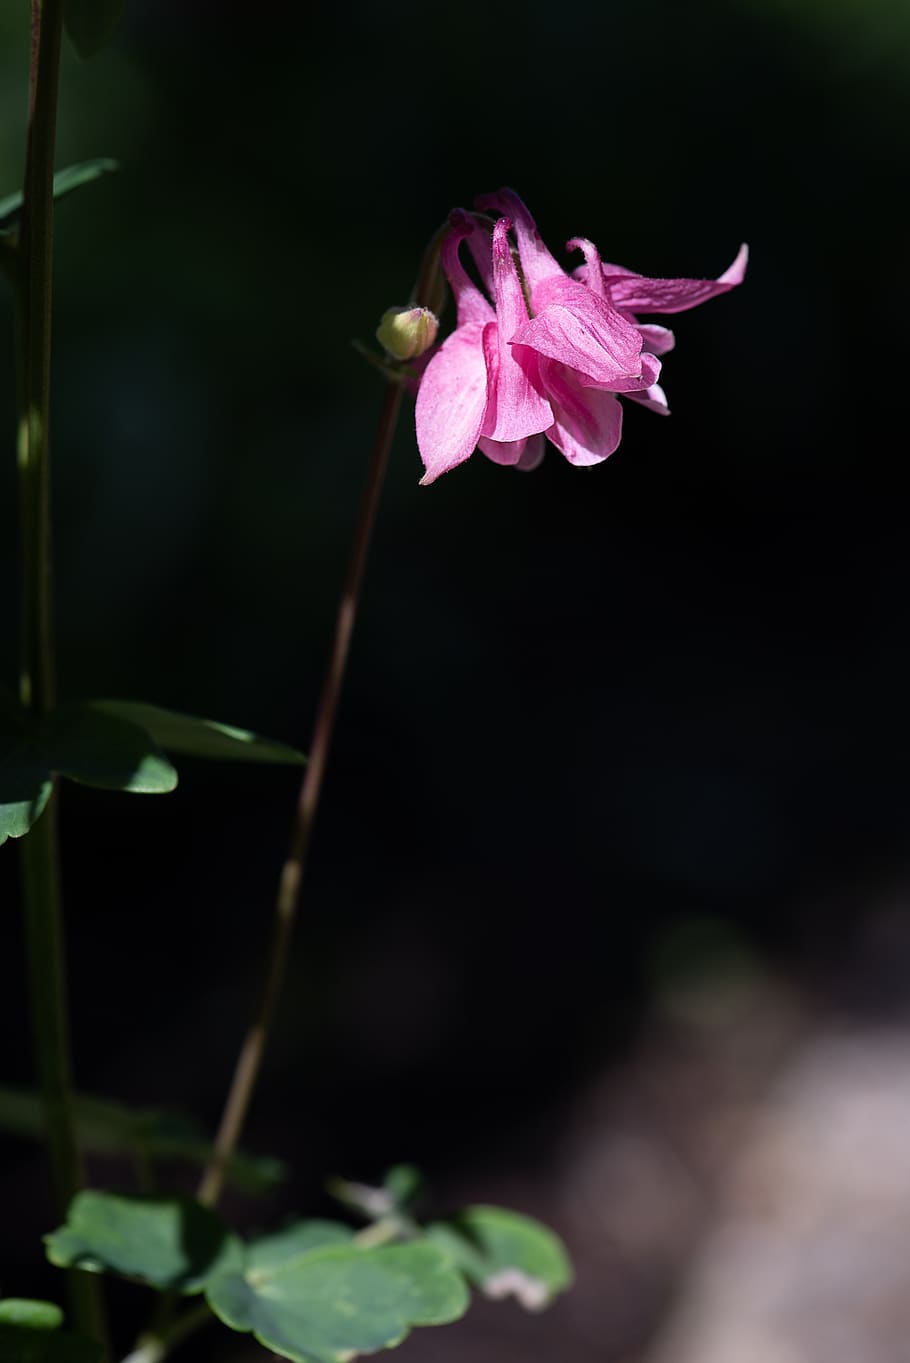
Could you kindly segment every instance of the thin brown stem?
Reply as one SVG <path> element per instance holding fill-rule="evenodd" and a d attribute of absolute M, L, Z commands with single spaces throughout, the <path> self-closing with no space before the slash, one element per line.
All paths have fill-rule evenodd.
<path fill-rule="evenodd" d="M 222 1193 L 227 1166 L 239 1139 L 259 1073 L 268 1035 L 285 974 L 290 942 L 350 648 L 360 591 L 379 499 L 403 395 L 402 385 L 394 380 L 387 385 L 353 541 L 352 551 L 337 613 L 334 637 L 316 718 L 308 762 L 299 793 L 288 852 L 280 876 L 265 976 L 256 1009 L 241 1048 L 215 1142 L 213 1157 L 202 1178 L 198 1192 L 199 1201 L 213 1207 Z"/>

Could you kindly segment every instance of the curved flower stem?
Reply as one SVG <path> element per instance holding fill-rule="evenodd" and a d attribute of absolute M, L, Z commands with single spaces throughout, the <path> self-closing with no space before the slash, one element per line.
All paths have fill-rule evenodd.
<path fill-rule="evenodd" d="M 284 978 L 292 933 L 340 695 L 342 690 L 364 570 L 380 494 L 403 395 L 402 383 L 391 380 L 387 385 L 353 541 L 351 555 L 337 613 L 334 637 L 316 718 L 307 765 L 298 797 L 288 852 L 280 876 L 266 970 L 256 1010 L 241 1047 L 216 1139 L 213 1156 L 202 1177 L 197 1196 L 202 1203 L 214 1207 L 222 1192 L 227 1165 L 237 1145 L 259 1073 L 271 1023 Z"/>
<path fill-rule="evenodd" d="M 18 422 L 17 448 L 20 489 L 22 577 L 22 643 L 20 701 L 38 718 L 54 708 L 55 688 L 51 593 L 51 527 L 49 501 L 49 415 L 53 226 L 53 175 L 63 0 L 32 0 L 28 138 L 16 290 Z M 22 872 L 33 1039 L 55 1192 L 61 1217 L 83 1182 L 77 1139 L 72 1084 L 60 886 L 56 792 L 22 844 Z M 105 1332 L 99 1286 L 87 1273 L 69 1272 L 67 1285 L 75 1328 L 103 1343 Z"/>

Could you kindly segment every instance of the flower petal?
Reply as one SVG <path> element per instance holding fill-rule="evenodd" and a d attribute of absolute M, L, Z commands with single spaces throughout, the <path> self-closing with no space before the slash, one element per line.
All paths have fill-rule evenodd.
<path fill-rule="evenodd" d="M 622 409 L 617 397 L 605 391 L 580 387 L 571 371 L 544 359 L 541 363 L 542 376 L 550 395 L 556 420 L 545 435 L 573 465 L 584 466 L 600 463 L 614 452 L 620 442 L 622 422 Z"/>
<path fill-rule="evenodd" d="M 445 342 L 428 365 L 422 377 L 415 408 L 418 447 L 426 470 L 420 484 L 430 484 L 440 475 L 467 459 L 476 447 L 487 405 L 487 367 L 484 357 L 483 335 L 487 328 L 495 331 L 495 324 L 460 326 Z"/>
<path fill-rule="evenodd" d="M 577 237 L 567 240 L 566 247 L 567 251 L 582 250 L 586 259 L 584 281 L 594 294 L 601 297 L 606 297 L 606 289 L 603 274 L 601 257 L 598 249 L 590 239 Z"/>
<path fill-rule="evenodd" d="M 482 436 L 478 439 L 478 448 L 493 462 L 501 465 L 514 466 L 518 465 L 524 456 L 529 440 L 524 439 L 507 442 L 501 442 Z M 535 435 L 529 439 L 538 439 Z"/>
<path fill-rule="evenodd" d="M 594 292 L 578 282 L 563 277 L 549 281 L 541 291 L 544 303 L 537 315 L 519 328 L 512 339 L 514 345 L 522 345 L 578 371 L 598 384 L 609 385 L 624 377 L 641 377 L 641 333 L 605 300 L 597 297 Z"/>
<path fill-rule="evenodd" d="M 515 467 L 524 472 L 530 472 L 537 468 L 544 458 L 545 452 L 545 441 L 542 433 L 529 438 L 524 450 Z"/>
<path fill-rule="evenodd" d="M 648 388 L 654 384 L 659 376 L 662 366 L 660 360 L 648 352 L 642 351 L 641 358 L 641 373 L 633 376 L 621 376 L 609 382 L 597 382 L 580 373 L 575 376 L 583 388 L 596 388 L 621 393 L 627 393 Z"/>
<path fill-rule="evenodd" d="M 522 324 L 528 321 L 527 307 L 508 240 L 511 222 L 502 217 L 495 226 L 492 247 L 494 292 L 497 322 L 495 334 L 484 335 L 489 382 L 489 398 L 483 430 L 484 435 L 498 442 L 514 442 L 545 430 L 552 424 L 553 414 L 549 404 L 532 384 L 532 372 L 520 366 L 508 342 Z"/>
<path fill-rule="evenodd" d="M 658 324 L 638 324 L 638 329 L 642 337 L 643 349 L 657 356 L 667 353 L 675 347 L 675 336 L 672 330 L 659 325 Z"/>
<path fill-rule="evenodd" d="M 654 384 L 645 390 L 625 393 L 624 396 L 634 401 L 640 405 L 661 415 L 669 415 L 670 411 L 665 393 L 660 384 Z"/>
<path fill-rule="evenodd" d="M 510 218 L 514 223 L 521 264 L 525 279 L 532 294 L 539 283 L 554 275 L 563 276 L 565 272 L 544 244 L 532 216 L 519 196 L 512 189 L 504 188 L 495 193 L 481 195 L 474 201 L 479 209 L 490 209 Z"/>
<path fill-rule="evenodd" d="M 644 312 L 675 313 L 694 307 L 739 285 L 744 278 L 748 257 L 748 247 L 743 244 L 731 266 L 715 280 L 685 279 L 661 279 L 644 277 L 607 264 L 602 265 L 604 282 L 610 299 L 616 307 L 635 313 Z M 579 272 L 583 270 L 587 272 L 588 266 L 582 266 Z"/>
<path fill-rule="evenodd" d="M 452 288 L 457 308 L 457 328 L 475 324 L 482 325 L 495 319 L 493 308 L 467 274 L 461 262 L 459 254 L 461 242 L 480 230 L 467 214 L 457 211 L 450 218 L 451 226 L 443 241 L 440 252 L 442 266 Z"/>

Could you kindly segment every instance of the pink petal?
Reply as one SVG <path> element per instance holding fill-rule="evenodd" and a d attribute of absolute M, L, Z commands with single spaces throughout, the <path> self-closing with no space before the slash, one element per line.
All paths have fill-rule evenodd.
<path fill-rule="evenodd" d="M 744 278 L 748 257 L 748 247 L 743 244 L 731 266 L 716 280 L 646 278 L 610 265 L 603 265 L 603 276 L 609 298 L 616 307 L 635 313 L 644 312 L 674 313 L 694 307 L 739 285 Z"/>
<path fill-rule="evenodd" d="M 665 392 L 659 384 L 653 384 L 647 389 L 636 392 L 629 392 L 623 395 L 640 405 L 661 415 L 669 415 L 669 409 Z"/>
<path fill-rule="evenodd" d="M 489 296 L 493 296 L 491 241 L 489 229 L 472 220 L 473 230 L 467 240 L 467 244 L 476 265 L 483 286 Z"/>
<path fill-rule="evenodd" d="M 503 217 L 496 224 L 493 237 L 493 278 L 497 325 L 495 333 L 485 334 L 485 349 L 489 382 L 489 398 L 483 430 L 484 435 L 498 442 L 513 442 L 547 429 L 554 418 L 549 404 L 533 385 L 528 372 L 520 366 L 508 343 L 521 325 L 528 321 L 527 307 L 508 240 L 509 220 Z"/>
<path fill-rule="evenodd" d="M 476 446 L 487 405 L 487 367 L 484 357 L 483 336 L 485 329 L 495 330 L 495 325 L 489 322 L 486 327 L 476 324 L 460 327 L 450 336 L 436 353 L 423 374 L 415 405 L 417 441 L 426 472 L 420 484 L 430 484 L 440 475 L 467 459 Z"/>
<path fill-rule="evenodd" d="M 600 390 L 580 388 L 571 372 L 545 359 L 541 364 L 542 375 L 550 395 L 556 420 L 545 435 L 573 465 L 582 466 L 597 464 L 614 452 L 620 442 L 622 422 L 622 406 L 613 394 Z"/>
<path fill-rule="evenodd" d="M 519 328 L 512 339 L 514 345 L 526 346 L 540 354 L 578 371 L 597 384 L 610 385 L 622 377 L 641 377 L 641 337 L 637 328 L 627 321 L 606 301 L 578 282 L 563 277 L 549 281 L 541 291 L 544 301 L 538 315 Z"/>
<path fill-rule="evenodd" d="M 529 288 L 532 293 L 540 282 L 554 275 L 561 276 L 565 273 L 544 244 L 533 219 L 520 197 L 511 189 L 505 188 L 495 193 L 478 196 L 475 202 L 479 209 L 489 209 L 509 217 L 514 223 L 522 269 Z"/>
<path fill-rule="evenodd" d="M 654 323 L 650 324 L 639 324 L 638 329 L 642 337 L 643 349 L 657 356 L 667 353 L 675 347 L 675 334 L 669 329 Z"/>
<path fill-rule="evenodd" d="M 601 257 L 597 247 L 590 240 L 576 237 L 566 242 L 566 249 L 570 251 L 578 249 L 584 253 L 586 263 L 584 281 L 596 296 L 606 297 L 606 291 L 603 274 Z"/>
<path fill-rule="evenodd" d="M 482 325 L 495 319 L 494 309 L 466 273 L 459 256 L 461 242 L 479 230 L 474 222 L 465 213 L 452 214 L 452 224 L 441 246 L 441 263 L 451 286 L 456 303 L 458 328 L 474 324 Z"/>
<path fill-rule="evenodd" d="M 515 467 L 524 472 L 530 472 L 537 468 L 544 458 L 545 450 L 545 441 L 542 433 L 529 438 L 526 444 L 525 449 Z"/>
<path fill-rule="evenodd" d="M 523 439 L 507 442 L 501 442 L 482 436 L 478 441 L 478 448 L 493 462 L 501 465 L 518 466 L 524 457 L 529 440 Z M 542 437 L 535 435 L 530 440 L 542 439 Z"/>
<path fill-rule="evenodd" d="M 643 351 L 641 355 L 641 373 L 636 376 L 622 376 L 607 383 L 595 382 L 579 372 L 576 377 L 583 388 L 596 388 L 614 392 L 625 393 L 643 390 L 654 385 L 661 371 L 661 363 L 653 354 Z"/>

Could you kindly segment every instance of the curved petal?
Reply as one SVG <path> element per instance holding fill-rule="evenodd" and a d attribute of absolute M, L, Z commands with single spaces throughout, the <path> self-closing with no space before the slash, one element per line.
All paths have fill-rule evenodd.
<path fill-rule="evenodd" d="M 515 467 L 524 472 L 530 472 L 537 468 L 544 458 L 545 452 L 545 440 L 542 433 L 529 438 L 525 445 L 525 449 Z"/>
<path fill-rule="evenodd" d="M 508 442 L 501 442 L 482 436 L 478 439 L 478 447 L 485 456 L 495 463 L 508 466 L 515 466 L 519 464 L 524 454 L 528 441 L 524 439 Z"/>
<path fill-rule="evenodd" d="M 512 189 L 504 188 L 495 193 L 478 196 L 474 203 L 481 209 L 490 209 L 510 218 L 514 223 L 522 270 L 532 295 L 539 282 L 554 275 L 564 276 L 565 272 L 552 255 L 543 242 L 533 218 L 520 197 Z"/>
<path fill-rule="evenodd" d="M 606 292 L 603 274 L 601 257 L 598 248 L 588 239 L 576 237 L 568 240 L 566 244 L 566 250 L 581 250 L 585 257 L 584 276 L 583 280 L 595 295 L 605 298 Z"/>
<path fill-rule="evenodd" d="M 487 327 L 495 331 L 495 324 L 488 323 L 486 327 L 476 324 L 459 328 L 446 341 L 434 356 L 422 376 L 415 407 L 417 441 L 426 472 L 420 484 L 430 484 L 440 475 L 467 459 L 476 447 L 487 405 L 487 369 L 484 357 L 483 334 Z"/>
<path fill-rule="evenodd" d="M 642 337 L 644 349 L 657 356 L 668 353 L 675 347 L 675 336 L 672 330 L 653 323 L 638 324 L 638 329 Z"/>
<path fill-rule="evenodd" d="M 493 280 L 497 322 L 495 334 L 485 335 L 486 359 L 489 378 L 489 398 L 483 430 L 483 435 L 498 442 L 514 442 L 547 429 L 554 418 L 549 404 L 532 383 L 530 373 L 519 364 L 510 347 L 509 340 L 528 319 L 527 306 L 508 241 L 509 219 L 501 218 L 495 226 L 493 238 Z"/>
<path fill-rule="evenodd" d="M 634 401 L 644 407 L 661 415 L 669 415 L 670 411 L 665 393 L 660 384 L 654 384 L 642 391 L 624 393 L 625 397 Z"/>
<path fill-rule="evenodd" d="M 603 277 L 609 298 L 616 307 L 635 313 L 643 312 L 676 313 L 699 305 L 738 286 L 743 280 L 748 260 L 748 247 L 743 243 L 732 265 L 715 280 L 650 278 L 630 273 L 610 265 L 603 265 Z"/>
<path fill-rule="evenodd" d="M 467 274 L 461 262 L 459 253 L 461 242 L 480 230 L 467 214 L 458 211 L 450 216 L 451 226 L 444 239 L 440 251 L 442 267 L 450 283 L 457 307 L 457 328 L 473 325 L 482 325 L 495 319 L 495 313 L 491 305 Z"/>
<path fill-rule="evenodd" d="M 621 376 L 607 383 L 595 382 L 579 372 L 576 377 L 581 386 L 587 389 L 595 388 L 620 393 L 628 393 L 642 390 L 651 387 L 660 375 L 662 364 L 653 354 L 643 351 L 641 355 L 641 372 L 636 376 Z"/>
<path fill-rule="evenodd" d="M 522 345 L 578 371 L 597 384 L 608 385 L 623 377 L 639 378 L 642 372 L 641 355 L 642 340 L 639 331 L 604 300 L 582 284 L 564 277 L 549 282 L 544 291 L 545 303 L 537 315 L 518 329 L 513 338 L 513 345 Z"/>
<path fill-rule="evenodd" d="M 620 442 L 622 423 L 622 408 L 617 398 L 611 393 L 599 390 L 580 388 L 574 376 L 562 367 L 544 360 L 541 367 L 554 410 L 555 421 L 545 434 L 569 462 L 577 466 L 585 466 L 600 463 L 614 452 Z"/>

